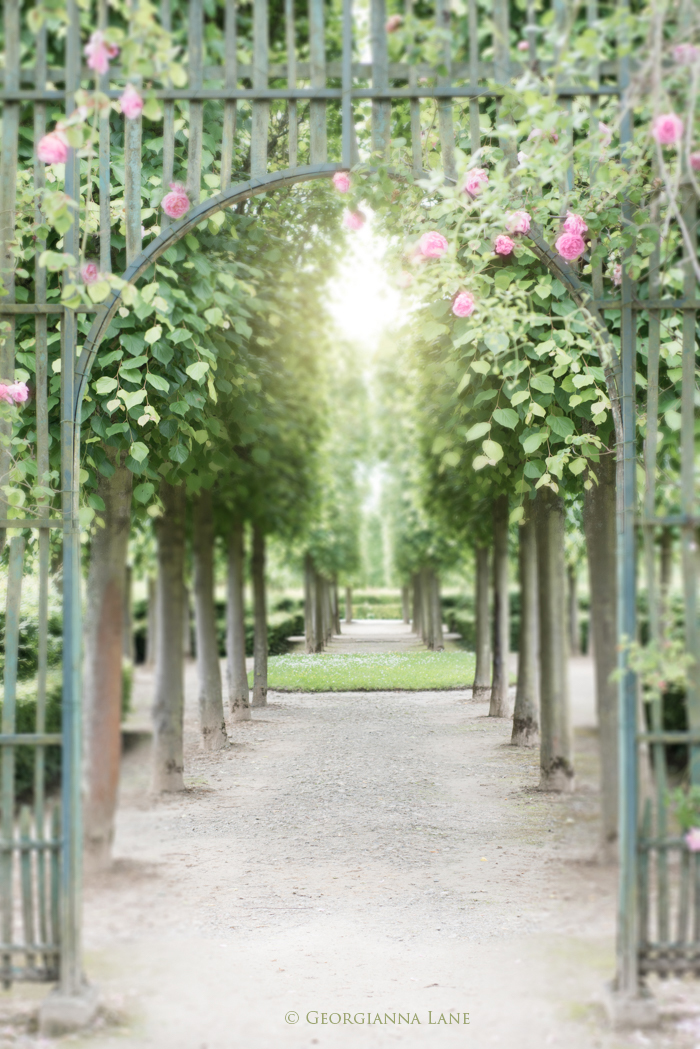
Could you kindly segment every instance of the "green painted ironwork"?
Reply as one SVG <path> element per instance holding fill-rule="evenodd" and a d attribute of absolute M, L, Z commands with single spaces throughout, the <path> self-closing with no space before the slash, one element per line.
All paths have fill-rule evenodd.
<path fill-rule="evenodd" d="M 47 28 L 36 35 L 32 69 L 20 67 L 20 0 L 4 0 L 3 12 L 5 58 L 0 93 L 3 112 L 0 160 L 0 272 L 5 288 L 0 314 L 10 330 L 0 352 L 0 376 L 14 375 L 14 330 L 18 317 L 34 317 L 36 344 L 36 459 L 39 476 L 48 477 L 47 319 L 57 314 L 61 327 L 61 519 L 51 518 L 48 503 L 33 517 L 14 518 L 0 498 L 0 534 L 8 528 L 37 531 L 40 645 L 35 732 L 15 732 L 14 701 L 24 539 L 10 539 L 2 735 L 2 818 L 0 822 L 0 980 L 60 978 L 63 991 L 75 994 L 81 987 L 81 865 L 80 530 L 78 510 L 81 407 L 93 361 L 122 297 L 115 291 L 103 305 L 73 309 L 47 301 L 46 272 L 36 265 L 35 303 L 15 302 L 13 239 L 20 110 L 32 106 L 35 141 L 47 130 L 47 104 L 59 102 L 71 113 L 76 91 L 90 80 L 83 66 L 78 3 L 68 0 L 64 70 L 47 67 Z M 373 149 L 386 156 L 390 147 L 392 104 L 409 101 L 412 172 L 422 172 L 421 99 L 438 101 L 438 129 L 445 176 L 455 178 L 454 100 L 467 100 L 472 151 L 481 146 L 479 100 L 498 99 L 516 71 L 509 57 L 509 0 L 493 0 L 492 61 L 484 62 L 480 49 L 477 1 L 468 0 L 468 62 L 452 62 L 449 33 L 452 22 L 449 0 L 436 0 L 436 22 L 442 33 L 440 70 L 388 61 L 385 0 L 370 1 L 371 62 L 356 62 L 352 0 L 342 0 L 342 58 L 329 60 L 323 0 L 309 0 L 309 58 L 298 62 L 293 0 L 284 0 L 287 63 L 271 65 L 268 0 L 254 0 L 251 38 L 239 42 L 236 0 L 224 2 L 224 66 L 205 67 L 205 16 L 202 0 L 188 4 L 188 85 L 178 88 L 162 82 L 153 93 L 163 101 L 162 144 L 164 186 L 173 178 L 176 103 L 188 103 L 187 191 L 195 206 L 179 223 L 162 216 L 161 233 L 141 248 L 141 120 L 124 122 L 126 281 L 134 284 L 166 249 L 216 212 L 248 198 L 347 169 L 359 159 L 355 127 L 357 103 L 371 100 Z M 661 631 L 655 583 L 654 535 L 660 527 L 680 527 L 682 537 L 687 647 L 697 653 L 694 463 L 696 314 L 700 306 L 693 269 L 687 262 L 682 299 L 661 299 L 658 254 L 647 300 L 640 300 L 630 276 L 624 274 L 619 298 L 604 298 L 601 263 L 594 263 L 590 285 L 584 284 L 532 228 L 530 244 L 610 345 L 609 390 L 622 404 L 623 433 L 619 448 L 619 627 L 621 636 L 636 637 L 636 532 L 635 331 L 639 310 L 650 317 L 648 423 L 643 529 L 653 636 Z M 700 902 L 697 864 L 680 839 L 667 837 L 665 743 L 681 740 L 690 746 L 693 783 L 700 781 L 700 660 L 695 667 L 689 695 L 690 732 L 664 733 L 661 704 L 653 706 L 651 733 L 637 725 L 637 685 L 622 650 L 620 696 L 620 880 L 618 983 L 621 990 L 634 994 L 644 973 L 700 971 Z M 682 513 L 674 518 L 656 516 L 655 487 L 658 410 L 659 330 L 667 311 L 681 311 L 683 320 Z M 45 749 L 58 741 L 45 731 L 50 532 L 60 529 L 63 553 L 63 773 L 60 811 L 45 798 Z M 557 83 L 555 91 L 565 107 L 580 99 L 594 112 L 601 96 L 624 97 L 630 82 L 630 60 L 623 47 L 619 61 L 601 63 L 584 84 Z M 203 106 L 210 99 L 223 101 L 219 193 L 201 201 Z M 111 271 L 110 178 L 113 153 L 108 116 L 99 120 L 100 269 Z M 14 788 L 14 751 L 20 745 L 35 747 L 34 812 L 17 815 Z M 288 169 L 268 172 L 269 115 L 271 102 L 287 109 Z M 654 754 L 655 799 L 638 825 L 639 745 L 651 745 Z M 249 177 L 233 182 L 234 148 L 239 130 L 239 107 L 249 107 L 251 122 Z M 309 102 L 310 163 L 299 165 L 298 113 Z M 329 160 L 327 125 L 331 111 L 341 112 L 341 155 Z M 538 31 L 534 2 L 528 0 L 526 34 L 530 47 L 526 62 L 536 68 Z M 65 168 L 65 193 L 79 200 L 79 160 L 72 150 Z M 606 327 L 605 313 L 622 311 L 622 335 L 619 361 Z M 99 88 L 111 99 L 120 96 L 118 68 L 101 76 Z M 80 220 L 65 234 L 64 249 L 79 258 Z M 108 0 L 98 0 L 92 10 L 95 25 L 105 29 L 109 21 Z M 697 201 L 688 190 L 683 208 L 689 230 L 695 230 Z M 622 144 L 633 142 L 632 116 L 622 105 Z M 78 314 L 95 314 L 88 336 L 79 337 Z M 161 25 L 171 27 L 170 0 L 161 0 Z M 598 19 L 596 0 L 588 0 L 586 11 L 591 26 Z M 34 188 L 44 185 L 44 165 L 34 164 Z M 554 18 L 565 19 L 567 4 L 554 0 Z M 8 455 L 0 451 L 0 481 L 8 472 Z M 19 875 L 21 901 L 13 900 L 13 873 Z M 237 61 L 242 46 L 252 54 L 251 66 Z"/>

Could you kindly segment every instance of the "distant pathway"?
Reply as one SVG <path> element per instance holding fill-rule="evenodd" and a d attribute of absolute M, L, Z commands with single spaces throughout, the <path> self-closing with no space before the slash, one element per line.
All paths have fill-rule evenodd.
<path fill-rule="evenodd" d="M 371 654 L 389 652 L 405 653 L 425 650 L 425 646 L 411 630 L 411 626 L 396 620 L 353 620 L 352 623 L 341 622 L 341 636 L 336 635 L 326 647 L 326 651 L 333 654 L 354 653 Z"/>

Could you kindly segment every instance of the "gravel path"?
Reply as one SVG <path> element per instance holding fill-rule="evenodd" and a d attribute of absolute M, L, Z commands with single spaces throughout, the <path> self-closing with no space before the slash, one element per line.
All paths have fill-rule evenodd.
<path fill-rule="evenodd" d="M 87 969 L 108 1004 L 106 1026 L 77 1040 L 88 1046 L 151 1049 L 272 1049 L 306 1047 L 503 1047 L 519 1049 L 697 1045 L 672 1031 L 649 1042 L 607 1033 L 597 1001 L 613 970 L 614 872 L 590 864 L 596 835 L 595 746 L 590 729 L 576 734 L 580 792 L 565 798 L 537 793 L 537 754 L 509 747 L 510 722 L 487 718 L 487 705 L 473 703 L 468 692 L 274 695 L 252 723 L 233 725 L 231 750 L 211 759 L 198 750 L 194 680 L 188 673 L 187 792 L 154 800 L 148 796 L 148 744 L 135 748 L 125 758 L 114 870 L 86 886 Z"/>

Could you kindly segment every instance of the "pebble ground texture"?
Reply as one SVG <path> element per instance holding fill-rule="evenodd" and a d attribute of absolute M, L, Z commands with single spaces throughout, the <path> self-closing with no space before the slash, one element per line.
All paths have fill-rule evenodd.
<path fill-rule="evenodd" d="M 183 795 L 150 797 L 148 742 L 129 750 L 124 763 L 114 868 L 86 885 L 86 967 L 106 1003 L 95 1029 L 60 1043 L 111 1049 L 332 1049 L 389 1047 L 625 1049 L 637 1046 L 700 1047 L 700 1001 L 696 984 L 673 982 L 662 987 L 664 1022 L 659 1032 L 611 1032 L 599 1001 L 613 970 L 615 871 L 592 863 L 597 835 L 596 755 L 589 662 L 572 662 L 578 792 L 566 797 L 539 793 L 537 753 L 509 747 L 511 721 L 488 719 L 486 704 L 472 702 L 470 692 L 273 694 L 251 723 L 231 725 L 232 748 L 216 757 L 203 756 L 197 739 L 195 668 L 187 668 L 186 740 L 187 790 Z M 0 1048 L 48 1045 L 31 1032 L 31 1011 L 46 989 L 20 986 L 0 997 Z M 402 627 L 357 625 L 363 650 L 393 631 L 396 649 L 412 643 Z M 137 677 L 137 719 L 146 721 L 151 679 L 142 671 Z"/>

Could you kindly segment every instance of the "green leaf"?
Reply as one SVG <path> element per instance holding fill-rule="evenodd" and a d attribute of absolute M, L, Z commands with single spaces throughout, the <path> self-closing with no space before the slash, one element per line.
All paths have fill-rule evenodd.
<path fill-rule="evenodd" d="M 152 345 L 160 339 L 162 334 L 162 326 L 158 324 L 146 331 L 144 338 L 149 345 Z"/>
<path fill-rule="evenodd" d="M 251 453 L 251 456 L 254 461 L 261 465 L 265 465 L 269 463 L 270 459 L 270 453 L 268 449 L 258 447 L 254 447 Z"/>
<path fill-rule="evenodd" d="M 530 385 L 539 391 L 546 394 L 553 394 L 555 386 L 553 378 L 549 375 L 537 375 L 531 376 Z"/>
<path fill-rule="evenodd" d="M 118 384 L 118 379 L 104 376 L 98 379 L 95 384 L 95 390 L 98 395 L 101 396 L 108 394 L 117 388 Z"/>
<path fill-rule="evenodd" d="M 39 258 L 39 266 L 44 267 L 51 272 L 58 272 L 66 268 L 72 267 L 76 265 L 76 257 L 69 253 L 62 253 L 51 251 L 43 251 Z"/>
<path fill-rule="evenodd" d="M 464 373 L 458 385 L 457 390 L 457 394 L 461 393 L 468 384 L 470 380 L 471 376 L 468 371 Z"/>
<path fill-rule="evenodd" d="M 149 482 L 145 482 L 136 487 L 133 492 L 134 497 L 138 502 L 143 504 L 149 501 L 154 493 L 155 489 L 153 484 Z"/>
<path fill-rule="evenodd" d="M 523 448 L 526 454 L 530 454 L 538 449 L 547 439 L 549 435 L 549 431 L 545 430 L 540 431 L 529 435 L 523 442 Z"/>
<path fill-rule="evenodd" d="M 490 431 L 490 422 L 479 422 L 472 426 L 467 433 L 465 438 L 467 442 L 479 439 L 480 438 Z"/>
<path fill-rule="evenodd" d="M 142 462 L 147 458 L 149 451 L 147 446 L 142 442 L 133 442 L 130 447 L 129 453 L 138 463 Z"/>
<path fill-rule="evenodd" d="M 218 326 L 223 323 L 223 311 L 218 307 L 212 307 L 204 311 L 204 316 L 209 323 L 213 325 Z"/>
<path fill-rule="evenodd" d="M 184 416 L 189 412 L 190 408 L 189 404 L 183 400 L 178 400 L 171 405 L 171 411 L 179 415 Z"/>
<path fill-rule="evenodd" d="M 490 369 L 490 364 L 486 361 L 479 360 L 472 362 L 471 367 L 472 371 L 476 372 L 476 373 L 485 375 L 489 373 Z"/>
<path fill-rule="evenodd" d="M 92 302 L 97 303 L 104 301 L 110 293 L 110 286 L 108 282 L 100 280 L 87 286 L 88 295 Z"/>
<path fill-rule="evenodd" d="M 529 399 L 530 395 L 528 390 L 521 390 L 515 392 L 510 398 L 512 405 L 516 406 L 521 403 Z"/>
<path fill-rule="evenodd" d="M 191 332 L 184 328 L 177 328 L 167 333 L 167 338 L 173 343 L 177 344 L 186 340 L 191 337 Z"/>
<path fill-rule="evenodd" d="M 514 524 L 519 523 L 524 517 L 525 511 L 523 506 L 519 506 L 512 511 L 509 516 L 509 523 Z"/>
<path fill-rule="evenodd" d="M 141 404 L 147 395 L 145 390 L 141 389 L 133 392 L 120 391 L 120 397 L 128 411 L 136 405 Z"/>
<path fill-rule="evenodd" d="M 548 415 L 546 419 L 547 424 L 554 433 L 563 438 L 570 436 L 574 433 L 575 427 L 573 421 L 567 417 Z"/>
<path fill-rule="evenodd" d="M 145 377 L 147 383 L 157 390 L 166 393 L 169 391 L 169 382 L 161 375 L 149 372 Z"/>
<path fill-rule="evenodd" d="M 144 336 L 131 333 L 123 333 L 120 337 L 120 344 L 133 356 L 138 355 L 144 347 Z"/>
<path fill-rule="evenodd" d="M 524 476 L 532 478 L 539 478 L 543 473 L 545 468 L 543 462 L 539 460 L 532 460 L 525 463 L 524 470 Z"/>
<path fill-rule="evenodd" d="M 551 289 L 548 285 L 538 284 L 534 290 L 535 292 L 540 298 L 545 299 L 549 297 L 551 293 Z"/>
<path fill-rule="evenodd" d="M 484 455 L 480 455 L 475 457 L 473 461 L 472 466 L 475 471 L 479 471 L 484 467 L 490 464 L 490 460 L 488 456 Z"/>
<path fill-rule="evenodd" d="M 569 470 L 576 476 L 583 472 L 586 468 L 587 464 L 585 458 L 577 458 L 569 463 Z"/>
<path fill-rule="evenodd" d="M 446 466 L 451 467 L 455 467 L 459 464 L 460 460 L 460 456 L 458 452 L 454 450 L 452 450 L 445 453 L 443 457 L 443 462 Z"/>
<path fill-rule="evenodd" d="M 120 377 L 123 381 L 140 384 L 142 379 L 142 373 L 137 369 L 123 367 L 120 371 Z"/>
<path fill-rule="evenodd" d="M 186 445 L 179 443 L 170 449 L 169 458 L 175 462 L 181 464 L 185 462 L 189 456 L 189 451 Z"/>
<path fill-rule="evenodd" d="M 500 425 L 513 430 L 519 421 L 519 415 L 512 409 L 499 409 L 494 409 L 493 416 L 494 421 Z"/>
<path fill-rule="evenodd" d="M 93 509 L 101 511 L 105 511 L 105 504 L 103 500 L 100 496 L 95 493 L 89 494 L 87 499 L 88 503 Z"/>
<path fill-rule="evenodd" d="M 488 458 L 494 462 L 498 462 L 502 458 L 504 453 L 502 447 L 499 443 L 492 440 L 484 440 L 482 447 L 484 452 L 488 457 Z"/>
<path fill-rule="evenodd" d="M 195 381 L 201 381 L 209 370 L 209 364 L 205 362 L 199 361 L 187 366 L 186 371 L 187 375 Z"/>
<path fill-rule="evenodd" d="M 572 377 L 572 384 L 578 389 L 588 386 L 593 384 L 595 380 L 592 375 L 586 374 L 577 374 Z"/>
<path fill-rule="evenodd" d="M 421 326 L 421 334 L 427 342 L 432 342 L 448 331 L 446 325 L 433 321 L 429 321 Z"/>
<path fill-rule="evenodd" d="M 503 353 L 509 348 L 509 336 L 504 332 L 495 332 L 484 335 L 484 341 L 486 345 L 494 354 L 498 355 Z"/>

